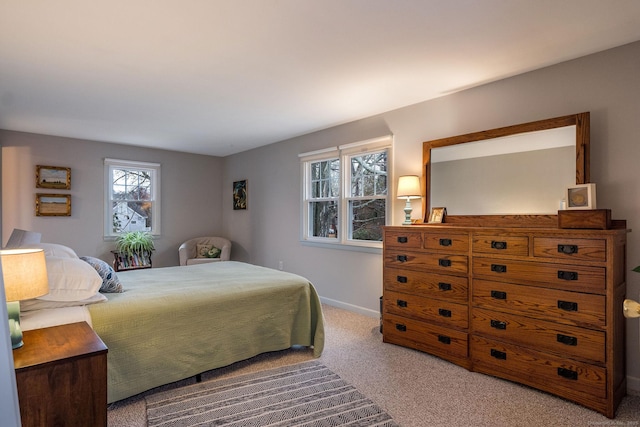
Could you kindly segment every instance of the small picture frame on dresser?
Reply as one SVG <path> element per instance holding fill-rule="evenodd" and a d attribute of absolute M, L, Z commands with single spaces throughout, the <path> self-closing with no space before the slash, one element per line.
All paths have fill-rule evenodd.
<path fill-rule="evenodd" d="M 574 186 L 567 188 L 566 193 L 566 209 L 583 209 L 596 209 L 596 183 L 588 183 L 586 184 L 577 184 Z"/>
<path fill-rule="evenodd" d="M 443 223 L 446 215 L 446 208 L 444 207 L 435 207 L 431 209 L 430 214 L 428 219 L 428 223 Z"/>

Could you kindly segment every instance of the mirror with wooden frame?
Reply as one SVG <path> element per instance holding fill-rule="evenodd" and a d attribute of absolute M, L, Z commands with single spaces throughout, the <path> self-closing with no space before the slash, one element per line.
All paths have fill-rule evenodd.
<path fill-rule="evenodd" d="M 590 116 L 589 112 L 575 114 L 424 142 L 423 147 L 423 185 L 424 189 L 423 210 L 426 223 L 432 207 L 445 207 L 447 211 L 446 223 L 474 226 L 546 226 L 555 227 L 557 223 L 557 211 L 561 206 L 565 190 L 572 185 L 588 183 L 590 172 Z"/>

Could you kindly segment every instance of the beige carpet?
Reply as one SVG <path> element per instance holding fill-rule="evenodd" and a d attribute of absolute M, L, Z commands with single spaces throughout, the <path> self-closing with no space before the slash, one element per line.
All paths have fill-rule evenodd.
<path fill-rule="evenodd" d="M 640 426 L 640 396 L 627 396 L 619 407 L 616 419 L 611 420 L 591 410 L 545 393 L 516 384 L 467 370 L 426 354 L 397 346 L 382 343 L 378 320 L 333 307 L 324 305 L 326 337 L 325 350 L 319 361 L 356 388 L 392 416 L 397 423 L 406 427 L 440 426 L 445 427 L 508 427 L 573 426 L 577 427 L 600 426 Z M 259 356 L 253 359 L 203 374 L 203 380 L 228 377 L 287 365 L 313 359 L 311 351 L 304 349 L 294 349 Z M 144 395 L 193 383 L 193 378 L 112 404 L 108 412 L 108 427 L 147 427 Z"/>

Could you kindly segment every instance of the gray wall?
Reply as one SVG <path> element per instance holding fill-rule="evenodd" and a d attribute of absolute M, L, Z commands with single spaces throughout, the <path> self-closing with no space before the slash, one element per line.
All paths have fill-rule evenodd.
<path fill-rule="evenodd" d="M 6 243 L 14 227 L 41 232 L 43 241 L 63 244 L 73 248 L 80 255 L 94 256 L 110 261 L 112 256 L 109 251 L 115 248 L 114 241 L 103 239 L 104 173 L 103 158 L 111 158 L 161 163 L 162 216 L 161 220 L 162 234 L 155 242 L 156 250 L 152 259 L 155 266 L 175 265 L 179 264 L 177 248 L 185 239 L 206 235 L 216 235 L 223 236 L 221 212 L 222 190 L 222 158 L 205 156 L 97 142 L 9 131 L 0 131 L 0 144 L 2 148 L 2 204 L 2 244 Z M 72 217 L 38 217 L 34 215 L 35 194 L 48 192 L 72 194 Z M 71 167 L 71 190 L 52 191 L 35 188 L 35 165 Z"/>
<path fill-rule="evenodd" d="M 306 246 L 300 242 L 301 180 L 298 153 L 394 134 L 393 177 L 408 174 L 421 174 L 422 142 L 466 133 L 586 111 L 591 111 L 591 178 L 597 185 L 598 207 L 611 208 L 615 219 L 627 219 L 629 228 L 640 228 L 640 176 L 636 171 L 640 150 L 638 140 L 640 133 L 640 46 L 639 42 L 368 118 L 235 155 L 223 159 L 47 136 L 1 131 L 3 195 L 2 226 L 4 244 L 14 226 L 43 232 L 43 240 L 67 244 L 83 254 L 107 257 L 114 244 L 102 240 L 103 169 L 102 158 L 107 157 L 162 163 L 163 235 L 157 242 L 158 250 L 154 258 L 155 265 L 174 265 L 178 263 L 177 245 L 186 238 L 212 233 L 230 237 L 234 244 L 232 258 L 275 268 L 283 261 L 285 270 L 304 275 L 312 281 L 325 301 L 374 316 L 378 313 L 378 299 L 382 292 L 382 258 L 379 254 Z M 72 167 L 72 193 L 73 213 L 71 218 L 38 218 L 33 215 L 35 189 L 33 168 L 37 164 Z M 630 320 L 627 327 L 629 388 L 640 391 L 639 337 L 638 320 Z M 231 182 L 248 179 L 248 210 L 232 211 Z M 636 232 L 629 235 L 628 269 L 640 264 L 640 237 Z M 639 298 L 640 274 L 628 273 L 628 297 Z M 403 201 L 394 199 L 393 224 L 400 224 L 403 219 Z M 414 202 L 414 216 L 420 216 L 419 202 Z"/>
<path fill-rule="evenodd" d="M 542 69 L 351 123 L 339 126 L 225 158 L 224 188 L 230 188 L 232 180 L 249 179 L 249 208 L 246 212 L 231 211 L 230 201 L 223 199 L 224 227 L 242 249 L 240 255 L 244 260 L 275 268 L 279 260 L 284 260 L 284 269 L 306 276 L 313 282 L 322 297 L 344 307 L 376 315 L 382 288 L 382 257 L 376 254 L 304 246 L 299 240 L 301 179 L 298 153 L 394 133 L 394 175 L 421 174 L 422 142 L 462 134 L 586 111 L 591 111 L 591 178 L 597 185 L 598 207 L 611 209 L 615 219 L 627 219 L 629 228 L 640 229 L 640 175 L 637 171 L 640 147 L 640 46 L 639 42 Z M 627 324 L 627 349 L 629 388 L 640 391 L 640 358 L 638 320 L 629 320 Z M 640 263 L 640 234 L 634 232 L 629 235 L 627 264 L 629 270 Z M 629 272 L 627 296 L 638 299 L 640 291 L 640 274 Z M 394 225 L 402 222 L 403 200 L 394 200 Z M 414 210 L 420 206 L 414 201 Z"/>

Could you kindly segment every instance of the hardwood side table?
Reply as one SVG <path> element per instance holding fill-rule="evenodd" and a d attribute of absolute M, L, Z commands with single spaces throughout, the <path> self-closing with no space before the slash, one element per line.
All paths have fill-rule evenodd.
<path fill-rule="evenodd" d="M 86 322 L 75 323 L 27 331 L 23 333 L 24 346 L 13 351 L 14 363 L 22 426 L 107 426 L 107 347 Z"/>

